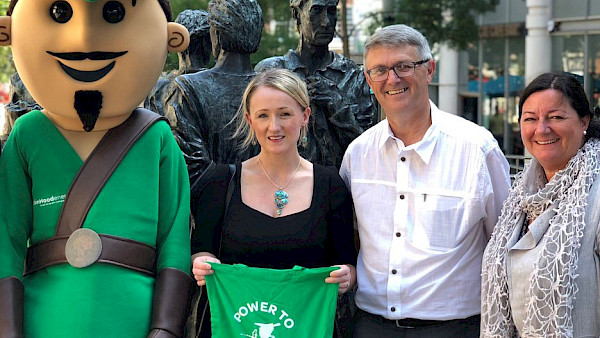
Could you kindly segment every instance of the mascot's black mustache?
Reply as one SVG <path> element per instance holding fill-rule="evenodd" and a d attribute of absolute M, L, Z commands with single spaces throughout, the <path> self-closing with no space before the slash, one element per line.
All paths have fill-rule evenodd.
<path fill-rule="evenodd" d="M 102 99 L 103 101 L 102 93 L 98 91 L 76 91 L 74 99 L 74 107 L 83 125 L 83 129 L 88 132 L 92 131 L 94 128 L 100 113 L 102 106 Z"/>

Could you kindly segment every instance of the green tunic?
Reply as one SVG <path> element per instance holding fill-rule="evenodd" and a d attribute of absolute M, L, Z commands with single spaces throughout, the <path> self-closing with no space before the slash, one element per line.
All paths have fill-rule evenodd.
<path fill-rule="evenodd" d="M 28 243 L 35 243 L 53 237 L 59 213 L 70 185 L 83 162 L 57 128 L 39 111 L 32 111 L 17 120 L 0 158 L 0 278 L 15 276 L 22 280 L 25 288 L 24 319 L 25 337 L 145 337 L 149 331 L 154 283 L 154 278 L 128 269 L 99 262 L 81 269 L 65 264 L 54 265 L 23 278 L 23 269 Z M 142 242 L 157 248 L 157 271 L 168 266 L 190 273 L 189 222 L 189 182 L 184 160 L 167 124 L 160 122 L 153 125 L 133 146 L 101 191 L 90 211 L 83 226 L 99 233 L 124 237 Z"/>

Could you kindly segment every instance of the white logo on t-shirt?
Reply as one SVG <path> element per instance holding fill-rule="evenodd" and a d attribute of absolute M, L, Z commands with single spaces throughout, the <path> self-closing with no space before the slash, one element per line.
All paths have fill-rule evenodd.
<path fill-rule="evenodd" d="M 282 325 L 278 323 L 263 324 L 265 323 L 253 323 L 258 326 L 259 326 L 259 329 L 257 329 L 253 330 L 252 335 L 242 334 L 240 335 L 254 338 L 277 338 L 271 333 L 274 331 L 275 327 Z M 257 334 L 257 330 L 258 332 L 258 337 Z"/>
<path fill-rule="evenodd" d="M 276 338 L 272 334 L 276 327 L 283 325 L 285 328 L 290 329 L 295 325 L 294 321 L 284 309 L 279 309 L 276 305 L 265 302 L 254 301 L 241 306 L 233 316 L 233 317 L 237 322 L 241 323 L 244 318 L 255 312 L 269 313 L 274 317 L 274 321 L 280 321 L 277 323 L 267 323 L 269 324 L 255 322 L 254 324 L 260 328 L 253 330 L 251 335 L 241 333 L 240 335 L 253 338 Z"/>

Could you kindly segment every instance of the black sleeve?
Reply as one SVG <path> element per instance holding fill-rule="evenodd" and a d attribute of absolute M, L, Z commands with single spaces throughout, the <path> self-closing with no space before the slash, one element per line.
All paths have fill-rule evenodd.
<path fill-rule="evenodd" d="M 339 175 L 335 167 L 329 167 L 325 169 L 329 175 L 329 210 L 326 217 L 328 225 L 328 241 L 327 256 L 329 257 L 331 265 L 338 264 L 350 264 L 356 266 L 357 254 L 354 237 L 353 212 L 353 208 L 351 196 L 345 184 Z"/>
<path fill-rule="evenodd" d="M 193 182 L 191 188 L 191 212 L 195 224 L 191 238 L 191 254 L 205 251 L 217 255 L 221 234 L 222 223 L 225 204 L 225 196 L 230 177 L 230 173 L 228 165 L 221 164 L 210 167 L 205 171 L 203 175 Z"/>

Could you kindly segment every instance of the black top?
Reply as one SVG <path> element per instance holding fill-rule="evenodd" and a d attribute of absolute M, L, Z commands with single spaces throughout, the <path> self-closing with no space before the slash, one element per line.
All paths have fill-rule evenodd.
<path fill-rule="evenodd" d="M 192 186 L 192 211 L 196 225 L 192 238 L 192 253 L 203 251 L 214 253 L 223 263 L 233 264 L 237 263 L 266 268 L 290 268 L 296 265 L 310 268 L 338 264 L 356 264 L 356 253 L 354 242 L 353 219 L 351 197 L 335 168 L 327 168 L 317 164 L 313 164 L 314 184 L 312 201 L 309 209 L 290 215 L 273 218 L 247 206 L 241 200 L 240 180 L 241 164 L 237 163 L 233 184 L 234 189 L 226 216 L 223 234 L 221 239 L 221 226 L 227 185 L 228 167 L 224 165 L 219 165 Z"/>

